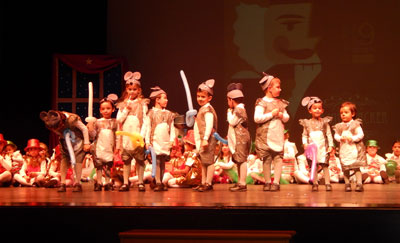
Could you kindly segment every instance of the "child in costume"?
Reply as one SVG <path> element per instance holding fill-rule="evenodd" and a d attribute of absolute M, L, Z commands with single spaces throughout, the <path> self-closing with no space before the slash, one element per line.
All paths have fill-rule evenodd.
<path fill-rule="evenodd" d="M 149 155 L 150 158 L 146 159 L 145 162 L 145 167 L 143 180 L 145 184 L 146 183 L 149 182 L 149 183 L 153 181 L 152 173 L 152 169 L 151 156 Z M 138 177 L 137 175 L 133 173 L 135 171 L 132 171 L 132 173 L 130 177 L 129 176 L 129 181 L 131 184 L 131 186 L 137 185 L 138 183 Z M 133 167 L 134 170 L 135 168 L 135 166 L 131 166 Z"/>
<path fill-rule="evenodd" d="M 103 186 L 104 188 L 105 191 L 109 191 L 114 188 L 110 182 L 111 173 L 111 169 L 113 165 L 114 158 L 115 144 L 116 139 L 115 134 L 117 130 L 117 123 L 115 119 L 111 117 L 115 109 L 114 101 L 115 103 L 118 98 L 116 94 L 111 94 L 99 101 L 100 107 L 100 114 L 103 117 L 93 122 L 89 122 L 87 125 L 89 132 L 90 137 L 94 139 L 92 147 L 92 157 L 94 165 L 96 169 L 96 183 L 94 183 L 94 191 L 101 191 Z M 105 184 L 103 185 L 103 170 L 104 172 L 104 180 Z"/>
<path fill-rule="evenodd" d="M 342 182 L 344 178 L 343 174 L 343 170 L 342 170 L 339 158 L 336 155 L 336 150 L 335 143 L 330 153 L 329 154 L 329 166 L 330 182 L 333 183 L 337 183 Z"/>
<path fill-rule="evenodd" d="M 289 139 L 290 135 L 288 129 L 284 130 L 284 139 L 285 137 L 284 150 L 283 158 L 282 173 L 281 178 L 286 181 L 290 183 L 294 183 L 294 175 L 296 160 L 296 156 L 298 152 L 297 148 L 295 144 L 295 143 L 289 141 Z"/>
<path fill-rule="evenodd" d="M 366 162 L 365 146 L 362 140 L 364 136 L 363 131 L 361 127 L 361 120 L 359 119 L 353 120 L 356 116 L 356 104 L 349 102 L 343 102 L 340 108 L 340 115 L 342 122 L 337 124 L 333 128 L 335 132 L 334 138 L 338 142 L 340 142 L 339 153 L 339 157 L 343 171 L 344 175 L 345 185 L 345 191 L 348 192 L 352 191 L 352 190 L 349 178 L 350 178 L 350 170 L 354 171 L 356 178 L 356 192 L 363 192 L 362 177 L 360 167 L 365 166 Z"/>
<path fill-rule="evenodd" d="M 302 101 L 302 105 L 307 107 L 308 111 L 312 117 L 311 119 L 300 119 L 298 123 L 303 126 L 302 141 L 305 152 L 308 146 L 313 144 L 317 147 L 316 154 L 316 160 L 317 164 L 315 168 L 314 174 L 317 175 L 317 169 L 319 164 L 322 168 L 324 174 L 326 191 L 332 191 L 332 187 L 330 183 L 329 166 L 329 153 L 333 147 L 333 140 L 331 130 L 329 123 L 332 119 L 332 117 L 321 117 L 324 111 L 323 106 L 322 100 L 317 97 L 305 97 Z M 312 191 L 318 191 L 318 180 L 316 179 L 312 181 Z"/>
<path fill-rule="evenodd" d="M 234 187 L 231 188 L 238 187 L 236 185 L 238 182 L 238 170 L 235 163 L 234 163 L 232 155 L 229 146 L 225 144 L 222 144 L 221 151 L 220 155 L 219 155 L 217 160 L 214 165 L 215 168 L 213 182 L 218 183 L 226 184 L 231 183 L 235 183 Z M 244 192 L 246 188 L 242 187 L 242 188 Z"/>
<path fill-rule="evenodd" d="M 215 79 L 210 79 L 198 85 L 197 94 L 197 103 L 201 106 L 197 115 L 195 119 L 194 128 L 194 135 L 196 144 L 196 148 L 199 153 L 200 160 L 202 165 L 202 176 L 201 185 L 192 189 L 201 192 L 213 190 L 212 181 L 214 173 L 215 151 L 216 143 L 216 139 L 213 135 L 214 132 L 217 131 L 217 115 L 214 109 L 211 105 L 210 102 L 213 96 L 213 88 L 215 83 Z"/>
<path fill-rule="evenodd" d="M 364 183 L 378 183 L 380 184 L 385 183 L 389 183 L 389 179 L 386 170 L 385 163 L 386 165 L 386 160 L 382 157 L 377 154 L 377 152 L 379 148 L 378 144 L 376 140 L 368 140 L 366 144 L 366 148 L 367 152 L 366 157 L 367 161 L 367 165 L 360 168 L 362 174 L 363 182 Z"/>
<path fill-rule="evenodd" d="M 253 153 L 249 154 L 247 162 L 248 163 L 247 170 L 246 184 L 265 184 L 265 181 L 262 169 L 263 169 L 263 162 L 259 159 L 255 153 L 254 151 Z"/>
<path fill-rule="evenodd" d="M 0 132 L 0 186 L 9 186 L 11 183 L 12 179 L 12 175 L 11 171 L 12 167 L 12 163 L 11 160 L 5 158 L 5 154 L 2 150 L 6 150 L 7 142 L 4 138 L 2 134 Z"/>
<path fill-rule="evenodd" d="M 53 153 L 50 159 L 50 161 L 47 167 L 47 172 L 44 187 L 48 188 L 52 188 L 59 187 L 61 179 L 61 169 L 60 171 L 61 166 L 62 156 L 60 148 L 60 144 L 59 144 L 53 149 Z M 66 180 L 65 181 L 66 187 L 70 187 L 73 186 L 74 182 L 73 173 L 72 168 L 69 167 L 67 170 Z"/>
<path fill-rule="evenodd" d="M 282 167 L 282 163 L 284 143 L 284 123 L 289 120 L 289 115 L 286 110 L 288 102 L 278 98 L 281 92 L 280 79 L 267 74 L 259 81 L 265 96 L 262 98 L 257 99 L 255 106 L 254 120 L 257 124 L 256 133 L 255 146 L 258 157 L 263 161 L 263 171 L 265 180 L 264 191 L 280 191 L 280 179 Z M 272 161 L 274 164 L 274 181 L 271 186 L 271 173 Z"/>
<path fill-rule="evenodd" d="M 11 164 L 11 171 L 10 169 L 12 180 L 12 184 L 15 186 L 19 186 L 19 182 L 15 181 L 14 179 L 14 175 L 19 173 L 22 167 L 23 163 L 24 162 L 23 157 L 19 150 L 17 150 L 17 146 L 11 141 L 8 140 L 6 145 L 3 150 L 2 156 L 4 160 L 9 161 L 7 162 Z"/>
<path fill-rule="evenodd" d="M 124 76 L 126 82 L 125 86 L 125 90 L 121 98 L 123 101 L 116 105 L 119 108 L 116 119 L 119 127 L 118 129 L 129 133 L 138 133 L 144 139 L 146 132 L 145 120 L 146 121 L 147 108 L 148 100 L 143 98 L 140 80 L 141 76 L 140 72 L 133 72 L 128 71 Z M 123 184 L 119 189 L 119 191 L 129 191 L 129 179 L 131 168 L 131 163 L 132 159 L 135 159 L 137 175 L 139 179 L 138 190 L 143 192 L 145 189 L 143 178 L 145 166 L 144 159 L 145 161 L 145 154 L 144 147 L 134 145 L 128 136 L 118 136 L 117 141 L 117 148 L 116 153 L 120 155 L 124 164 L 123 169 Z"/>
<path fill-rule="evenodd" d="M 66 192 L 66 180 L 69 166 L 72 164 L 75 177 L 75 182 L 73 188 L 73 192 L 82 192 L 81 178 L 82 172 L 82 163 L 85 156 L 85 152 L 89 152 L 91 147 L 89 139 L 88 129 L 82 122 L 79 116 L 73 113 L 61 111 L 55 111 L 51 110 L 48 112 L 41 112 L 40 117 L 44 122 L 47 128 L 59 136 L 60 149 L 62 158 L 60 166 L 61 178 L 60 184 L 58 192 Z"/>
<path fill-rule="evenodd" d="M 387 165 L 391 164 L 388 162 L 394 162 L 398 165 L 397 166 L 395 169 L 394 174 L 396 183 L 400 184 L 400 140 L 396 140 L 393 144 L 392 149 L 392 153 L 388 153 L 385 155 L 387 160 Z"/>
<path fill-rule="evenodd" d="M 175 114 L 170 111 L 166 109 L 168 102 L 167 95 L 165 91 L 157 86 L 152 88 L 152 91 L 150 95 L 150 99 L 154 101 L 154 107 L 148 112 L 147 117 L 148 120 L 146 138 L 146 148 L 152 146 L 156 155 L 156 172 L 155 177 L 156 185 L 153 191 L 167 191 L 168 185 L 162 183 L 165 170 L 165 163 L 170 154 L 170 151 L 174 143 L 175 137 L 175 128 L 173 122 L 174 122 Z"/>
<path fill-rule="evenodd" d="M 173 168 L 171 172 L 164 174 L 167 180 L 168 186 L 173 187 L 194 187 L 200 185 L 202 176 L 201 175 L 202 172 L 201 167 L 201 163 L 195 151 L 195 145 L 194 132 L 191 128 L 183 139 L 184 143 L 184 152 L 182 156 L 178 157 L 173 161 Z"/>
<path fill-rule="evenodd" d="M 227 88 L 227 100 L 228 104 L 227 119 L 229 125 L 228 130 L 228 143 L 229 149 L 232 155 L 232 161 L 237 165 L 237 169 L 239 177 L 239 182 L 229 189 L 231 191 L 246 191 L 247 189 L 246 181 L 247 173 L 247 159 L 249 154 L 251 143 L 250 134 L 248 130 L 248 119 L 246 110 L 243 103 L 244 95 L 242 91 L 243 87 L 242 83 L 230 83 Z"/>
<path fill-rule="evenodd" d="M 26 155 L 22 157 L 24 158 L 24 163 L 19 173 L 14 176 L 14 179 L 18 182 L 23 186 L 34 186 L 38 187 L 43 185 L 44 180 L 46 172 L 46 163 L 47 163 L 46 159 L 41 156 L 40 151 L 44 148 L 40 147 L 39 140 L 35 139 L 29 139 L 27 145 L 26 149 L 25 147 Z"/>
<path fill-rule="evenodd" d="M 43 160 L 46 160 L 46 172 L 50 161 L 50 157 L 48 149 L 48 147 L 45 143 L 41 142 L 40 141 L 39 145 L 42 149 L 39 152 L 39 154 Z"/>

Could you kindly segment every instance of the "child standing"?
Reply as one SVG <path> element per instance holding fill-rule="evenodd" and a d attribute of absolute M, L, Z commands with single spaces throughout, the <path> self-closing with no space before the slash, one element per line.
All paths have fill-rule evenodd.
<path fill-rule="evenodd" d="M 216 138 L 212 135 L 217 129 L 217 116 L 215 111 L 210 102 L 213 96 L 213 89 L 215 81 L 214 79 L 210 79 L 198 85 L 197 94 L 197 103 L 201 106 L 195 120 L 194 129 L 194 135 L 196 143 L 196 148 L 199 152 L 199 154 L 202 166 L 202 176 L 201 185 L 193 189 L 201 192 L 206 191 L 213 190 L 212 183 L 214 172 L 214 159 L 216 143 Z"/>
<path fill-rule="evenodd" d="M 85 152 L 89 152 L 91 147 L 87 128 L 82 122 L 79 116 L 72 113 L 61 111 L 54 111 L 50 110 L 49 112 L 41 112 L 40 117 L 44 122 L 47 128 L 59 136 L 60 149 L 62 157 L 60 168 L 61 176 L 61 183 L 57 192 L 66 192 L 66 179 L 69 167 L 71 163 L 71 153 L 75 158 L 76 164 L 74 165 L 75 181 L 73 188 L 73 192 L 82 192 L 81 178 L 82 172 L 82 163 L 85 156 Z M 67 136 L 71 136 L 71 143 L 73 151 L 68 151 L 68 146 L 66 140 Z"/>
<path fill-rule="evenodd" d="M 281 92 L 280 79 L 267 74 L 259 81 L 265 96 L 262 98 L 257 99 L 255 107 L 254 120 L 257 124 L 255 144 L 257 155 L 263 162 L 263 171 L 265 180 L 264 191 L 279 191 L 280 189 L 279 183 L 281 174 L 284 142 L 284 123 L 289 120 L 289 115 L 286 110 L 288 102 L 278 98 Z M 274 164 L 274 182 L 271 187 L 271 173 L 272 161 Z"/>
<path fill-rule="evenodd" d="M 364 136 L 363 131 L 361 127 L 361 120 L 359 119 L 354 120 L 356 113 L 356 104 L 349 102 L 343 102 L 340 108 L 340 115 L 342 122 L 337 124 L 333 128 L 335 132 L 334 138 L 338 142 L 340 142 L 339 157 L 343 171 L 344 175 L 345 185 L 345 191 L 348 192 L 352 191 L 352 190 L 349 178 L 350 176 L 350 170 L 355 171 L 356 181 L 357 185 L 355 191 L 359 192 L 363 192 L 362 177 L 360 167 L 365 165 L 366 161 L 365 148 L 364 144 L 362 140 Z"/>
<path fill-rule="evenodd" d="M 94 139 L 92 150 L 92 154 L 94 165 L 96 169 L 96 183 L 94 183 L 94 191 L 101 191 L 103 186 L 103 169 L 104 171 L 104 181 L 105 179 L 104 190 L 109 191 L 114 188 L 110 182 L 111 173 L 111 169 L 113 165 L 115 146 L 115 133 L 117 130 L 117 123 L 115 119 L 111 117 L 113 112 L 115 111 L 115 107 L 114 102 L 116 102 L 118 98 L 116 94 L 110 94 L 105 98 L 104 98 L 99 102 L 100 106 L 100 113 L 102 117 L 94 122 L 89 122 L 87 125 L 89 132 L 90 137 Z"/>
<path fill-rule="evenodd" d="M 381 183 L 379 184 L 385 183 L 389 183 L 388 174 L 387 176 L 386 170 L 386 166 L 385 168 L 386 161 L 384 158 L 377 154 L 377 152 L 379 148 L 378 144 L 376 140 L 368 140 L 366 144 L 366 148 L 367 152 L 366 157 L 367 162 L 367 166 L 361 167 L 361 168 L 363 183 Z"/>
<path fill-rule="evenodd" d="M 308 111 L 312 117 L 311 119 L 300 119 L 299 122 L 303 127 L 302 140 L 303 146 L 305 151 L 310 144 L 315 144 L 317 148 L 317 165 L 313 174 L 317 176 L 317 170 L 319 164 L 322 167 L 325 179 L 326 191 L 332 191 L 332 187 L 330 183 L 329 166 L 329 153 L 333 148 L 333 140 L 331 130 L 329 124 L 333 117 L 321 117 L 324 111 L 322 101 L 319 97 L 305 97 L 302 101 L 302 105 L 307 107 Z M 313 181 L 312 191 L 318 191 L 318 180 L 316 177 Z"/>
<path fill-rule="evenodd" d="M 230 83 L 227 88 L 227 101 L 229 107 L 227 113 L 227 120 L 229 124 L 228 133 L 228 145 L 232 155 L 233 162 L 237 165 L 237 169 L 239 177 L 239 182 L 235 186 L 230 188 L 230 191 L 246 191 L 247 189 L 246 183 L 247 171 L 247 159 L 249 154 L 251 143 L 250 135 L 248 129 L 248 120 L 247 113 L 244 106 L 243 102 L 244 96 L 242 90 L 244 86 L 240 83 Z"/>
<path fill-rule="evenodd" d="M 126 82 L 125 86 L 125 90 L 121 98 L 123 100 L 116 106 L 119 108 L 116 119 L 120 130 L 132 133 L 139 133 L 144 139 L 146 131 L 145 121 L 148 108 L 147 109 L 148 99 L 143 99 L 140 79 L 142 75 L 138 72 L 131 73 L 129 70 L 124 76 Z M 118 139 L 116 153 L 121 153 L 121 157 L 124 164 L 123 169 L 123 184 L 118 191 L 129 191 L 129 178 L 131 170 L 131 162 L 134 158 L 136 162 L 136 169 L 139 180 L 138 191 L 145 191 L 145 187 L 143 182 L 143 178 L 145 166 L 145 158 L 144 147 L 138 146 L 134 147 L 129 137 L 125 136 L 120 136 Z"/>
<path fill-rule="evenodd" d="M 150 95 L 150 99 L 154 101 L 154 107 L 148 112 L 147 117 L 148 121 L 146 137 L 146 148 L 152 146 L 156 155 L 156 173 L 155 177 L 156 185 L 153 191 L 167 191 L 168 185 L 162 183 L 165 170 L 165 163 L 167 158 L 170 154 L 171 147 L 173 146 L 175 138 L 175 128 L 173 123 L 175 115 L 170 111 L 166 109 L 168 103 L 167 94 L 164 90 L 157 86 L 152 88 L 152 91 Z"/>

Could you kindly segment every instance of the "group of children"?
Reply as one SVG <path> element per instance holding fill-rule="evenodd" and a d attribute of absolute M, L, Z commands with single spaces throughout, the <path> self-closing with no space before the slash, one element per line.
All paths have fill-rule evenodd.
<path fill-rule="evenodd" d="M 1 138 L 0 150 L 2 154 L 0 158 L 0 183 L 6 184 L 17 183 L 28 186 L 38 186 L 57 187 L 59 192 L 65 192 L 68 185 L 72 185 L 74 192 L 82 192 L 82 173 L 87 166 L 87 161 L 92 161 L 95 172 L 94 191 L 109 190 L 129 191 L 132 184 L 136 184 L 139 191 L 146 191 L 145 183 L 150 180 L 154 191 L 166 191 L 170 187 L 191 187 L 195 191 L 201 192 L 213 190 L 213 183 L 234 182 L 228 190 L 235 192 L 247 190 L 247 184 L 256 183 L 263 183 L 263 191 L 279 191 L 281 183 L 311 183 L 311 191 L 318 191 L 318 184 L 325 184 L 326 191 L 332 191 L 331 182 L 338 182 L 344 179 L 345 191 L 352 191 L 351 181 L 356 180 L 355 192 L 363 192 L 363 183 L 388 183 L 392 175 L 400 184 L 400 141 L 396 141 L 393 146 L 393 154 L 388 155 L 386 160 L 377 155 L 378 143 L 373 140 L 368 141 L 366 148 L 363 142 L 364 135 L 360 120 L 356 118 L 357 111 L 356 105 L 350 102 L 344 102 L 339 109 L 341 122 L 331 127 L 329 123 L 333 118 L 322 116 L 324 112 L 322 99 L 315 97 L 305 97 L 301 102 L 310 114 L 310 118 L 298 120 L 303 127 L 302 140 L 304 154 L 296 157 L 297 149 L 294 143 L 289 142 L 289 134 L 284 125 L 290 118 L 286 110 L 288 102 L 279 98 L 281 90 L 281 79 L 265 73 L 259 83 L 265 95 L 257 100 L 255 106 L 254 121 L 257 125 L 255 139 L 252 144 L 248 127 L 249 120 L 243 102 L 244 96 L 242 83 L 230 83 L 227 88 L 227 111 L 228 131 L 226 141 L 217 134 L 217 114 L 211 104 L 215 80 L 211 79 L 198 85 L 196 99 L 200 107 L 198 112 L 188 111 L 186 115 L 186 126 L 194 121 L 193 128 L 185 132 L 183 117 L 167 109 L 168 100 L 167 93 L 158 86 L 152 88 L 149 99 L 143 97 L 140 80 L 141 73 L 128 71 L 124 76 L 126 88 L 119 100 L 116 94 L 111 94 L 100 101 L 100 119 L 89 118 L 86 126 L 76 114 L 60 111 L 41 112 L 40 117 L 48 129 L 59 136 L 59 143 L 50 159 L 46 154 L 48 150 L 36 139 L 29 140 L 23 157 L 16 149 L 15 145 Z M 115 119 L 111 117 L 116 108 L 118 111 Z M 148 110 L 150 100 L 154 105 Z M 334 139 L 340 145 L 336 149 Z M 390 168 L 391 172 L 387 174 L 386 169 Z M 394 166 L 388 167 L 389 162 Z"/>

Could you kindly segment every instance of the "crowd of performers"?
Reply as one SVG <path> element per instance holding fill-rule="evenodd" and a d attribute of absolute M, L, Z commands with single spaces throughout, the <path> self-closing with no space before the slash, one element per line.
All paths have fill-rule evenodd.
<path fill-rule="evenodd" d="M 241 83 L 230 83 L 227 88 L 227 120 L 228 132 L 225 140 L 217 132 L 217 115 L 212 105 L 214 80 L 210 79 L 198 85 L 196 99 L 200 107 L 198 111 L 192 108 L 190 93 L 187 93 L 189 111 L 184 116 L 166 109 L 168 102 L 167 93 L 158 86 L 152 88 L 149 99 L 142 96 L 140 73 L 128 71 L 124 77 L 126 82 L 125 89 L 120 98 L 113 93 L 100 101 L 101 118 L 97 119 L 89 115 L 85 124 L 76 114 L 52 110 L 40 113 L 40 118 L 48 129 L 58 135 L 59 143 L 50 154 L 47 145 L 36 139 L 29 139 L 22 153 L 13 142 L 5 140 L 0 133 L 0 186 L 25 186 L 55 188 L 60 192 L 65 192 L 71 186 L 73 192 L 82 192 L 82 182 L 93 180 L 94 191 L 106 191 L 117 190 L 123 192 L 134 188 L 145 192 L 147 183 L 153 191 L 165 191 L 172 187 L 188 187 L 198 192 L 211 191 L 215 183 L 233 183 L 229 190 L 233 192 L 247 191 L 247 184 L 262 184 L 262 191 L 280 191 L 280 184 L 299 183 L 310 183 L 312 191 L 318 191 L 318 185 L 325 185 L 325 191 L 332 191 L 331 183 L 343 183 L 345 192 L 352 192 L 352 183 L 356 192 L 362 192 L 364 183 L 400 183 L 400 140 L 393 142 L 392 152 L 384 158 L 378 155 L 379 146 L 377 140 L 368 140 L 364 146 L 361 120 L 356 118 L 357 112 L 355 103 L 343 102 L 339 111 L 342 122 L 330 126 L 331 117 L 323 117 L 323 101 L 316 96 L 303 98 L 302 104 L 311 116 L 298 122 L 303 128 L 302 138 L 303 154 L 299 154 L 295 143 L 289 141 L 289 132 L 284 125 L 290 118 L 286 110 L 288 102 L 279 98 L 281 90 L 281 79 L 265 73 L 259 82 L 265 96 L 256 100 L 254 121 L 257 125 L 255 138 L 252 142 L 248 127 L 249 122 L 243 100 L 243 87 Z M 117 109 L 116 119 L 111 115 Z M 188 81 L 182 76 L 185 86 Z M 152 109 L 147 108 L 152 101 Z"/>

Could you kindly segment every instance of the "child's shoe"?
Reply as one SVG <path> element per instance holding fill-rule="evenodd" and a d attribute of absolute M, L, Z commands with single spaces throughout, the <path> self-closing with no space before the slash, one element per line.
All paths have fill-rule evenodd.
<path fill-rule="evenodd" d="M 66 184 L 65 183 L 61 183 L 57 191 L 60 192 L 66 192 Z"/>
<path fill-rule="evenodd" d="M 352 190 L 350 182 L 349 184 L 345 184 L 345 192 L 351 192 Z"/>
<path fill-rule="evenodd" d="M 363 186 L 362 184 L 357 184 L 355 190 L 357 192 L 363 192 L 364 191 Z"/>
<path fill-rule="evenodd" d="M 331 184 L 326 184 L 325 187 L 326 187 L 326 191 L 332 191 L 332 187 Z"/>
<path fill-rule="evenodd" d="M 271 191 L 275 191 L 273 192 L 277 191 L 280 191 L 280 185 L 278 184 L 273 183 L 271 187 Z"/>

